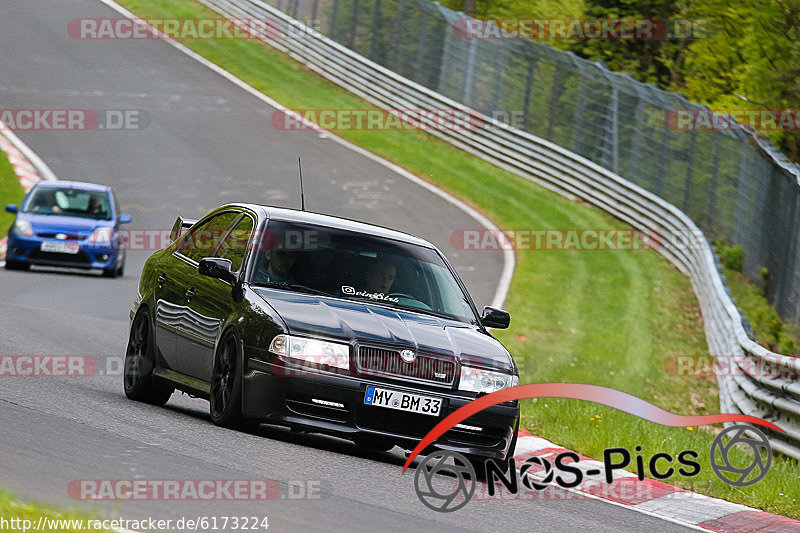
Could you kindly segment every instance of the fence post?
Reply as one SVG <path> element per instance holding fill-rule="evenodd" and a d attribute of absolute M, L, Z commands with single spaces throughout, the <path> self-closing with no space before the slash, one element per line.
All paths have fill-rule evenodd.
<path fill-rule="evenodd" d="M 734 243 L 742 244 L 742 240 L 744 233 L 743 226 L 745 222 L 746 213 L 744 211 L 744 207 L 747 196 L 745 182 L 746 184 L 750 160 L 750 149 L 745 145 L 742 150 L 739 160 L 737 178 L 737 198 L 736 203 L 734 229 L 732 238 Z"/>
<path fill-rule="evenodd" d="M 421 83 L 423 74 L 422 72 L 424 53 L 426 50 L 424 45 L 428 35 L 430 25 L 433 19 L 430 17 L 426 17 L 423 21 L 419 34 L 419 38 L 417 44 L 417 49 L 414 81 Z"/>
<path fill-rule="evenodd" d="M 713 233 L 717 187 L 718 185 L 718 178 L 720 151 L 720 133 L 713 131 L 712 165 L 710 180 L 708 202 L 706 217 L 706 231 Z"/>
<path fill-rule="evenodd" d="M 491 109 L 497 117 L 497 113 L 502 90 L 504 77 L 503 76 L 506 66 L 506 60 L 507 52 L 505 43 L 499 43 L 500 51 L 500 56 L 495 68 L 495 81 L 493 89 Z"/>
<path fill-rule="evenodd" d="M 474 81 L 475 58 L 477 53 L 477 46 L 478 42 L 475 38 L 469 41 L 467 57 L 467 62 L 464 79 L 463 102 L 468 105 L 472 105 L 472 96 Z"/>
<path fill-rule="evenodd" d="M 696 130 L 693 129 L 690 135 L 686 176 L 684 187 L 683 204 L 682 210 L 687 214 L 689 214 L 689 205 L 693 180 L 693 168 L 696 146 Z"/>
<path fill-rule="evenodd" d="M 330 38 L 336 42 L 336 28 L 338 8 L 339 0 L 333 0 L 332 11 L 331 9 L 330 30 Z"/>
<path fill-rule="evenodd" d="M 530 123 L 530 95 L 533 83 L 538 60 L 538 56 L 528 57 L 525 90 L 523 104 L 523 130 L 527 131 Z"/>
<path fill-rule="evenodd" d="M 319 0 L 313 0 L 312 5 L 311 16 L 311 20 L 314 21 L 314 25 L 316 25 L 317 16 L 319 3 Z M 321 26 L 319 29 L 321 30 Z"/>
<path fill-rule="evenodd" d="M 582 125 L 585 113 L 586 87 L 586 78 L 582 68 L 578 68 L 580 79 L 578 94 L 578 104 L 573 119 L 573 128 L 572 149 L 577 153 L 582 153 L 582 147 L 580 144 L 580 134 L 583 130 Z"/>
<path fill-rule="evenodd" d="M 378 57 L 378 37 L 381 33 L 379 29 L 381 17 L 381 0 L 376 0 L 372 26 L 372 36 L 370 46 L 370 59 L 379 63 L 382 63 L 381 58 Z"/>
<path fill-rule="evenodd" d="M 655 194 L 663 198 L 663 193 L 666 170 L 665 165 L 667 157 L 667 153 L 671 151 L 670 142 L 671 135 L 668 126 L 662 126 L 661 149 L 658 159 L 655 188 Z"/>
<path fill-rule="evenodd" d="M 631 145 L 630 154 L 628 160 L 627 173 L 630 177 L 629 179 L 634 180 L 634 176 L 641 173 L 638 167 L 640 159 L 641 143 L 642 134 L 644 119 L 643 114 L 644 102 L 640 95 L 637 94 L 637 101 L 635 109 L 634 122 L 634 131 Z M 642 183 L 645 181 L 639 178 L 638 182 Z"/>
<path fill-rule="evenodd" d="M 561 69 L 561 65 L 556 63 L 551 87 L 550 96 L 548 100 L 548 124 L 546 132 L 546 138 L 549 140 L 553 140 L 553 131 L 554 123 L 556 119 L 558 103 L 562 88 L 560 77 Z"/>
<path fill-rule="evenodd" d="M 359 0 L 353 0 L 353 5 L 351 21 L 350 28 L 350 33 L 348 41 L 347 48 L 354 49 L 356 31 L 357 31 L 358 10 L 359 4 Z"/>
<path fill-rule="evenodd" d="M 612 168 L 614 173 L 618 175 L 618 144 L 619 146 L 618 137 L 618 113 L 619 109 L 618 100 L 618 88 L 612 81 L 612 96 L 611 100 L 612 110 Z"/>

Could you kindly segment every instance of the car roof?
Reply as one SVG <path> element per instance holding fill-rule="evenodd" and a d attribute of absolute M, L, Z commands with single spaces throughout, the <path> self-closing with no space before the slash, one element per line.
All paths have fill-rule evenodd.
<path fill-rule="evenodd" d="M 35 186 L 40 187 L 69 188 L 81 190 L 104 192 L 110 191 L 111 187 L 105 185 L 74 181 L 62 181 L 41 181 Z"/>
<path fill-rule="evenodd" d="M 384 227 L 335 216 L 318 213 L 258 204 L 231 204 L 236 206 L 249 208 L 262 213 L 265 217 L 275 220 L 313 224 L 372 235 L 435 249 L 433 244 L 423 239 L 410 234 Z"/>

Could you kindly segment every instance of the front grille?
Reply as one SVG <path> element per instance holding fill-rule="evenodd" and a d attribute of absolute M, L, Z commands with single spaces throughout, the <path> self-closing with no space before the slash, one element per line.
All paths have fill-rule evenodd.
<path fill-rule="evenodd" d="M 367 347 L 361 346 L 358 351 L 357 362 L 359 372 L 363 375 L 378 375 L 389 376 L 428 382 L 443 385 L 450 385 L 454 382 L 455 374 L 455 362 L 446 356 L 437 356 L 421 354 L 417 355 L 414 361 L 408 363 L 401 358 L 400 351 L 374 347 Z"/>
<path fill-rule="evenodd" d="M 63 240 L 69 240 L 73 241 L 82 240 L 86 237 L 72 234 L 63 234 L 67 237 Z M 58 233 L 38 233 L 37 236 L 43 238 L 50 238 L 54 239 Z"/>
<path fill-rule="evenodd" d="M 91 264 L 90 260 L 87 254 L 81 251 L 76 254 L 72 254 L 52 252 L 45 252 L 37 249 L 32 251 L 28 257 L 28 260 L 32 262 L 39 262 L 51 264 L 66 264 L 80 266 L 90 266 Z"/>

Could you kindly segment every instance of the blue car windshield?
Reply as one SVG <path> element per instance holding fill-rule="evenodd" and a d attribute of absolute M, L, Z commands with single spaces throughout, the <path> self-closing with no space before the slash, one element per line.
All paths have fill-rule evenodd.
<path fill-rule="evenodd" d="M 32 213 L 44 215 L 52 215 L 69 216 L 102 220 L 111 220 L 110 198 L 107 192 L 54 187 L 37 187 L 27 198 L 21 210 L 25 213 Z"/>
<path fill-rule="evenodd" d="M 351 231 L 314 225 L 271 220 L 255 251 L 256 257 L 250 280 L 254 284 L 373 303 L 475 324 L 477 319 L 466 294 L 445 262 L 436 250 L 418 245 Z"/>

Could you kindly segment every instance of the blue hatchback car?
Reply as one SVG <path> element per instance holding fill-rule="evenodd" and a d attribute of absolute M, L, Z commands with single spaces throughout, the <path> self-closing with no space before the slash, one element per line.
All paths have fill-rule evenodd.
<path fill-rule="evenodd" d="M 8 233 L 6 269 L 17 270 L 27 270 L 32 265 L 41 265 L 93 269 L 101 269 L 106 277 L 114 277 L 123 275 L 125 262 L 125 243 L 119 231 L 120 225 L 131 222 L 130 216 L 120 213 L 118 204 L 112 190 L 108 186 L 77 182 L 56 181 L 38 183 L 28 192 L 20 208 L 12 204 L 6 206 L 6 210 L 17 215 Z"/>

